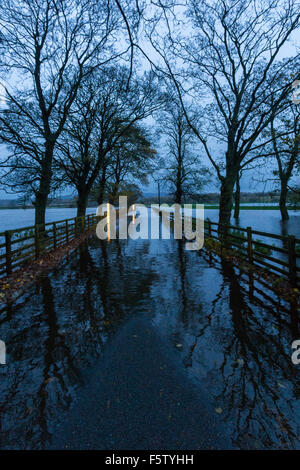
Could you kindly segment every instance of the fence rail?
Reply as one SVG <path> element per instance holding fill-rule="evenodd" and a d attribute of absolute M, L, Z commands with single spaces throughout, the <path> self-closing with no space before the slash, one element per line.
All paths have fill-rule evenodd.
<path fill-rule="evenodd" d="M 38 225 L 0 232 L 0 277 L 9 275 L 29 262 L 37 259 L 44 254 L 52 251 L 69 243 L 86 230 L 92 228 L 97 222 L 97 218 L 95 214 L 90 214 L 83 217 L 77 217 L 53 222 L 49 222 L 43 225 Z"/>
<path fill-rule="evenodd" d="M 204 221 L 204 232 L 206 237 L 218 241 L 225 247 L 235 250 L 240 257 L 246 260 L 251 264 L 275 273 L 281 277 L 288 279 L 294 288 L 300 285 L 300 240 L 293 235 L 283 236 L 255 230 L 250 227 L 244 228 L 229 225 L 225 228 L 225 232 L 220 233 L 218 223 L 208 220 Z M 53 222 L 49 222 L 44 225 L 39 225 L 11 230 L 0 233 L 0 277 L 8 275 L 30 261 L 37 259 L 44 254 L 69 243 L 84 231 L 93 227 L 97 222 L 97 217 L 93 213 L 84 217 L 68 219 Z M 172 219 L 175 215 L 170 213 Z"/>
<path fill-rule="evenodd" d="M 204 222 L 204 236 L 221 243 L 222 247 L 235 250 L 240 257 L 246 260 L 252 265 L 260 267 L 288 280 L 293 287 L 298 287 L 300 283 L 300 240 L 292 235 L 285 236 L 254 230 L 250 227 L 245 228 L 229 225 L 224 227 L 221 233 L 219 224 L 206 219 Z M 174 219 L 174 214 L 170 213 L 171 219 Z"/>

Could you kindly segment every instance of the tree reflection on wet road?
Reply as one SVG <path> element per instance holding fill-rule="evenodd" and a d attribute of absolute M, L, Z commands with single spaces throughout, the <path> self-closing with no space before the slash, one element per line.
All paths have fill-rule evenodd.
<path fill-rule="evenodd" d="M 114 240 L 109 243 L 93 238 L 81 246 L 58 268 L 43 278 L 14 303 L 3 307 L 0 314 L 0 338 L 7 343 L 7 365 L 0 368 L 0 448 L 6 449 L 75 448 L 133 449 L 260 448 L 299 448 L 299 368 L 291 363 L 291 342 L 299 337 L 297 309 L 277 298 L 268 286 L 249 279 L 228 263 L 205 252 L 186 251 L 181 240 Z"/>

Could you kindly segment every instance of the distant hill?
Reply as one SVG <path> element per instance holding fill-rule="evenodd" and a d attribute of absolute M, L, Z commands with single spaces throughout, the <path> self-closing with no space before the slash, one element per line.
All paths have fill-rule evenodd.
<path fill-rule="evenodd" d="M 254 193 L 246 192 L 242 192 L 240 202 L 243 203 L 275 203 L 279 201 L 279 193 L 274 191 L 265 193 L 259 192 Z M 49 200 L 48 207 L 76 207 L 76 196 L 68 194 Z M 15 208 L 34 208 L 33 204 L 28 200 L 24 201 L 24 198 L 19 198 L 17 199 L 0 199 L 0 208 L 6 208 L 10 209 Z M 197 195 L 193 198 L 187 198 L 187 201 L 182 202 L 195 202 L 202 203 L 219 204 L 220 193 L 205 193 Z M 139 199 L 140 204 L 141 203 L 149 204 L 158 202 L 158 193 L 144 191 L 142 195 Z M 165 193 L 161 193 L 161 203 L 170 203 L 174 200 L 172 195 L 169 195 Z M 91 199 L 88 204 L 89 207 L 93 207 L 97 206 L 97 202 Z"/>

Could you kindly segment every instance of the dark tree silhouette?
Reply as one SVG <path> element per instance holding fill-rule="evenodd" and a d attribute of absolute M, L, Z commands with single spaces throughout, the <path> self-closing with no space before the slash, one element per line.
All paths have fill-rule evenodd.
<path fill-rule="evenodd" d="M 1 60 L 0 65 L 1 79 L 6 86 L 6 108 L 0 114 L 0 138 L 8 147 L 11 153 L 5 164 L 13 173 L 13 181 L 17 182 L 16 189 L 23 190 L 29 186 L 35 197 L 36 223 L 42 225 L 45 221 L 45 210 L 51 188 L 53 168 L 53 157 L 58 139 L 63 130 L 82 81 L 88 77 L 94 70 L 126 54 L 129 46 L 127 41 L 116 43 L 115 36 L 117 31 L 121 38 L 133 21 L 124 20 L 127 10 L 120 9 L 119 2 L 102 0 L 10 0 L 0 4 L 0 21 L 1 37 L 0 48 Z"/>
<path fill-rule="evenodd" d="M 114 174 L 115 178 L 114 183 L 120 183 L 128 172 L 134 174 L 134 161 L 137 168 L 141 169 L 141 161 L 145 148 L 149 149 L 149 143 L 138 128 L 137 123 L 148 116 L 160 106 L 161 99 L 157 82 L 152 73 L 146 73 L 140 78 L 132 76 L 129 89 L 127 85 L 128 77 L 128 69 L 123 67 L 114 68 L 110 67 L 100 73 L 94 74 L 85 82 L 74 103 L 74 109 L 59 140 L 55 161 L 57 169 L 62 172 L 65 182 L 76 188 L 78 196 L 77 203 L 78 210 L 77 215 L 82 217 L 85 213 L 89 194 L 97 185 L 99 193 L 97 199 L 101 199 L 109 177 L 111 182 Z"/>
<path fill-rule="evenodd" d="M 239 0 L 232 2 L 228 0 L 204 1 L 193 0 L 179 3 L 171 0 L 166 4 L 158 3 L 154 14 L 146 19 L 148 38 L 159 60 L 155 61 L 144 52 L 154 67 L 168 79 L 176 89 L 188 123 L 201 143 L 220 181 L 221 189 L 219 223 L 222 231 L 230 220 L 235 182 L 241 166 L 259 157 L 265 144 L 262 137 L 263 132 L 269 124 L 274 111 L 278 113 L 286 96 L 291 92 L 292 81 L 287 74 L 291 64 L 296 64 L 296 57 L 290 57 L 280 62 L 278 56 L 299 25 L 299 10 L 295 4 L 289 0 L 265 1 L 259 3 L 245 0 Z M 187 105 L 192 102 L 198 110 L 198 122 L 191 119 Z M 287 81 L 282 85 L 282 77 L 286 77 Z M 217 151 L 215 143 L 220 144 Z"/>
<path fill-rule="evenodd" d="M 289 103 L 286 109 L 278 116 L 273 115 L 270 125 L 270 129 L 272 140 L 272 146 L 276 159 L 278 169 L 274 171 L 274 175 L 279 178 L 280 188 L 280 208 L 282 220 L 288 220 L 289 218 L 288 211 L 286 206 L 289 182 L 295 170 L 299 171 L 300 161 L 300 132 L 299 109 L 293 103 Z"/>
<path fill-rule="evenodd" d="M 208 169 L 201 165 L 201 159 L 198 152 L 193 150 L 193 145 L 198 144 L 193 132 L 187 122 L 180 103 L 175 99 L 171 99 L 168 103 L 164 110 L 161 110 L 158 116 L 158 128 L 157 133 L 161 139 L 165 140 L 166 154 L 162 165 L 164 169 L 164 178 L 170 191 L 173 193 L 175 202 L 181 204 L 186 197 L 192 197 L 199 194 L 204 186 L 209 181 L 210 175 Z"/>

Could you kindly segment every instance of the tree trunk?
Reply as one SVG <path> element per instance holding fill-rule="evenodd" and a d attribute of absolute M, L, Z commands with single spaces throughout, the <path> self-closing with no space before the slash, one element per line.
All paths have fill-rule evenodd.
<path fill-rule="evenodd" d="M 102 172 L 100 186 L 98 193 L 98 197 L 97 199 L 98 205 L 99 205 L 103 204 L 104 200 L 105 191 L 106 175 L 106 167 L 102 167 Z"/>
<path fill-rule="evenodd" d="M 104 200 L 105 191 L 105 187 L 104 186 L 100 186 L 100 188 L 98 192 L 98 196 L 97 199 L 98 205 L 99 205 L 103 204 Z"/>
<path fill-rule="evenodd" d="M 109 202 L 113 205 L 117 204 L 118 202 L 118 197 L 120 184 L 119 181 L 115 181 L 112 185 L 112 188 L 109 195 Z"/>
<path fill-rule="evenodd" d="M 39 191 L 36 195 L 35 204 L 34 202 L 35 208 L 35 225 L 40 225 L 42 228 L 45 224 L 45 217 L 47 202 L 48 198 L 48 194 L 44 194 L 40 192 Z"/>
<path fill-rule="evenodd" d="M 177 170 L 176 179 L 175 199 L 175 203 L 181 204 L 182 202 L 183 193 L 182 186 L 182 162 L 181 153 L 179 153 L 179 158 Z"/>
<path fill-rule="evenodd" d="M 77 217 L 84 217 L 86 213 L 86 211 L 88 200 L 88 194 L 84 192 L 78 192 L 77 207 Z"/>
<path fill-rule="evenodd" d="M 281 217 L 283 221 L 287 220 L 289 219 L 289 215 L 286 207 L 287 197 L 287 182 L 285 179 L 281 179 L 281 185 L 280 200 L 280 204 L 279 202 L 280 207 Z"/>
<path fill-rule="evenodd" d="M 35 207 L 35 224 L 44 226 L 45 222 L 45 217 L 47 202 L 51 187 L 52 171 L 52 166 L 54 145 L 46 145 L 44 158 L 42 164 L 42 171 L 40 180 L 39 184 L 39 188 L 36 194 Z"/>
<path fill-rule="evenodd" d="M 181 204 L 182 202 L 182 193 L 181 186 L 177 186 L 175 193 L 175 203 Z"/>
<path fill-rule="evenodd" d="M 236 181 L 236 187 L 234 201 L 235 201 L 234 218 L 237 219 L 239 218 L 240 206 L 240 177 L 239 173 L 238 173 Z"/>
<path fill-rule="evenodd" d="M 221 187 L 220 201 L 219 214 L 219 233 L 226 232 L 226 228 L 230 223 L 231 214 L 233 199 L 233 193 L 235 182 L 236 177 L 234 173 L 230 173 L 225 176 L 222 182 Z"/>
<path fill-rule="evenodd" d="M 227 226 L 230 225 L 230 221 L 233 202 L 233 197 L 234 187 L 239 174 L 240 164 L 239 157 L 234 148 L 232 143 L 228 144 L 228 148 L 226 154 L 226 172 L 225 177 L 222 178 L 221 187 L 220 199 L 219 216 L 219 226 L 218 233 L 226 238 Z"/>

